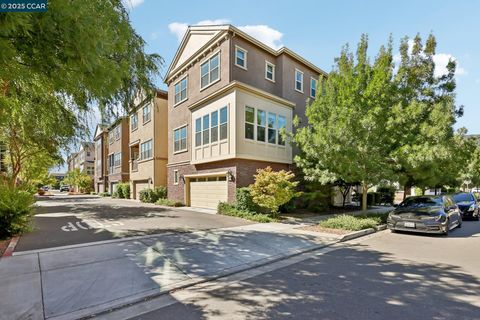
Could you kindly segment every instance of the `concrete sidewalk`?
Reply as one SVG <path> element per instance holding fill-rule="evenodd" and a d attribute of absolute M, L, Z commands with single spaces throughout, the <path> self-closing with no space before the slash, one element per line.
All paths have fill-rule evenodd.
<path fill-rule="evenodd" d="M 87 316 L 113 308 L 132 303 L 176 289 L 237 272 L 249 269 L 299 253 L 319 248 L 339 241 L 337 236 L 298 230 L 299 224 L 257 224 L 206 231 L 183 233 L 174 233 L 110 241 L 43 250 L 0 259 L 0 319 L 73 319 Z"/>

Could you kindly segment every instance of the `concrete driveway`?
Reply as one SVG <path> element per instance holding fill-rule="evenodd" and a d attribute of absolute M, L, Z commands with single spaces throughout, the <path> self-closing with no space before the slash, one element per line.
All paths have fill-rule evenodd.
<path fill-rule="evenodd" d="M 152 320 L 163 319 L 333 319 L 371 320 L 436 319 L 440 320 L 463 319 L 480 319 L 480 222 L 464 221 L 463 228 L 453 230 L 448 237 L 400 233 L 392 233 L 388 230 L 367 237 L 352 241 L 336 250 L 326 250 L 316 253 L 310 253 L 273 264 L 262 270 L 252 270 L 228 279 L 220 279 L 206 286 L 196 286 L 135 306 L 101 317 L 106 320 L 119 319 Z"/>
<path fill-rule="evenodd" d="M 175 208 L 164 208 L 151 204 L 144 204 L 133 200 L 102 198 L 95 196 L 71 196 L 58 194 L 51 197 L 39 198 L 33 225 L 34 231 L 21 237 L 14 252 L 42 249 L 77 244 L 152 234 L 159 234 L 167 232 L 187 232 L 247 225 L 251 222 L 237 218 Z"/>

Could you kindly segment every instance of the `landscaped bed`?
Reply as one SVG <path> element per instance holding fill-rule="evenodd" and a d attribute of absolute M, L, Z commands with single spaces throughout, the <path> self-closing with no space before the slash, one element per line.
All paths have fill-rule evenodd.
<path fill-rule="evenodd" d="M 340 215 L 329 218 L 320 222 L 316 225 L 308 226 L 303 229 L 307 230 L 331 233 L 342 235 L 353 231 L 357 231 L 372 228 L 374 228 L 386 223 L 387 213 L 383 213 L 381 214 L 353 215 Z"/>
<path fill-rule="evenodd" d="M 7 248 L 10 242 L 10 239 L 0 239 L 0 257 L 1 257 Z"/>

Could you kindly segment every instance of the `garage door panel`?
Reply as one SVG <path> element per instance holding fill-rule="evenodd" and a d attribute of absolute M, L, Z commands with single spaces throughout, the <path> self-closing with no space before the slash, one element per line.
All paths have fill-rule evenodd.
<path fill-rule="evenodd" d="M 219 202 L 224 202 L 228 200 L 228 186 L 226 181 L 200 181 L 196 182 L 190 182 L 190 195 L 191 199 L 190 203 L 192 207 L 199 207 L 212 208 L 216 209 Z"/>
<path fill-rule="evenodd" d="M 134 182 L 135 190 L 135 199 L 139 199 L 140 192 L 145 189 L 148 189 L 149 187 L 149 186 L 148 182 Z"/>

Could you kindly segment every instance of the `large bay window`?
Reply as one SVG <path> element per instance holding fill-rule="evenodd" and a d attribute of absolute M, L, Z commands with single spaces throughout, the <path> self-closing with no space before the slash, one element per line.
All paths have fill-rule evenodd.
<path fill-rule="evenodd" d="M 286 129 L 286 117 L 278 114 L 254 108 L 249 106 L 245 106 L 245 138 L 249 140 L 255 140 L 261 142 L 267 142 L 271 144 L 285 145 L 285 141 L 282 136 L 282 129 Z"/>
<path fill-rule="evenodd" d="M 216 110 L 211 113 L 198 118 L 195 121 L 195 145 L 196 147 L 223 140 L 227 139 L 228 133 L 228 116 L 227 107 L 224 107 L 219 110 Z"/>

